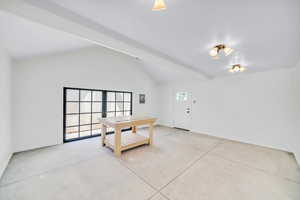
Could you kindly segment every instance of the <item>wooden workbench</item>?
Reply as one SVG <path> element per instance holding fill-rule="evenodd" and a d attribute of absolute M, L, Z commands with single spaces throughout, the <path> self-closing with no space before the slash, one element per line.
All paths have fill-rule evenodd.
<path fill-rule="evenodd" d="M 154 124 L 157 118 L 145 117 L 138 117 L 128 116 L 126 117 L 122 117 L 106 118 L 100 119 L 102 126 L 102 146 L 106 146 L 114 150 L 115 156 L 120 156 L 122 151 L 146 144 L 152 145 L 153 141 L 153 136 Z M 149 125 L 149 136 L 147 137 L 137 134 L 137 127 L 142 125 Z M 133 132 L 129 134 L 127 133 L 122 135 L 121 130 L 127 128 L 131 127 Z M 107 128 L 111 127 L 115 129 L 115 134 L 107 135 L 106 136 Z"/>

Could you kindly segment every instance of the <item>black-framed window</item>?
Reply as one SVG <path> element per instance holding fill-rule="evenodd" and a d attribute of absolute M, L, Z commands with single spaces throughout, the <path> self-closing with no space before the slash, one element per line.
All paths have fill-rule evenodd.
<path fill-rule="evenodd" d="M 101 124 L 99 123 L 99 119 L 102 118 L 120 116 L 128 116 L 132 115 L 132 92 L 120 91 L 116 91 L 102 90 L 92 89 L 70 88 L 65 87 L 63 93 L 64 91 L 64 142 L 66 142 L 88 138 L 102 135 L 101 134 Z M 107 132 L 111 133 L 114 131 L 111 127 Z"/>

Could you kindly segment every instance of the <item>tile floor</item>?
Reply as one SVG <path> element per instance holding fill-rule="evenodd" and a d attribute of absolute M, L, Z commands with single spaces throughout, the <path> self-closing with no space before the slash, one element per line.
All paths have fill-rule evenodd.
<path fill-rule="evenodd" d="M 208 136 L 165 127 L 156 127 L 155 144 L 152 146 L 145 146 L 123 153 L 121 158 L 115 158 L 113 153 L 108 149 L 100 146 L 100 138 L 96 138 L 15 154 L 10 163 L 0 182 L 0 200 L 137 200 L 253 200 L 300 200 L 300 169 L 292 155 L 285 152 Z M 146 135 L 147 131 L 144 129 L 139 132 Z"/>

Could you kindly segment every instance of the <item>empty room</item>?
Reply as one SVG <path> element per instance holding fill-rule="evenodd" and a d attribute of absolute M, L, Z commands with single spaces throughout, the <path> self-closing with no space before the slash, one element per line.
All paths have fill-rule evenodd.
<path fill-rule="evenodd" d="M 300 200 L 300 0 L 253 0 L 249 1 L 233 0 L 223 1 L 209 0 L 0 0 L 0 200 L 222 200 Z"/>

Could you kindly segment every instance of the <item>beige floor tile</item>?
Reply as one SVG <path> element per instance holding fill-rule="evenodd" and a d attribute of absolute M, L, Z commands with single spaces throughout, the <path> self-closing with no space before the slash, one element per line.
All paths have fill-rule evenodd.
<path fill-rule="evenodd" d="M 11 160 L 9 165 L 3 177 L 0 182 L 0 186 L 17 181 L 21 180 L 30 176 L 37 175 L 50 170 L 63 167 L 72 164 L 76 163 L 80 161 L 89 159 L 96 156 L 101 156 L 99 155 L 108 151 L 108 150 L 100 146 L 100 138 L 92 138 L 92 139 L 75 142 L 71 143 L 67 143 L 63 145 L 59 145 L 20 153 L 14 155 Z"/>
<path fill-rule="evenodd" d="M 0 199 L 7 200 L 70 200 L 86 200 L 107 200 L 121 199 L 140 200 L 168 200 L 163 196 L 159 194 L 152 197 L 156 192 L 153 188 L 159 189 L 172 181 L 162 192 L 172 200 L 191 200 L 195 199 L 208 200 L 222 199 L 235 200 L 252 200 L 257 199 L 272 200 L 299 199 L 300 184 L 297 184 L 299 168 L 294 158 L 287 153 L 262 147 L 223 140 L 205 135 L 164 127 L 155 127 L 154 146 L 144 146 L 123 153 L 121 158 L 115 158 L 113 152 L 107 148 L 100 146 L 100 137 L 21 153 L 14 155 L 0 183 Z M 140 134 L 148 135 L 148 129 L 138 129 Z M 183 171 L 193 164 L 184 174 L 180 175 Z"/>
<path fill-rule="evenodd" d="M 160 138 L 163 137 L 171 135 L 178 132 L 178 130 L 177 129 L 161 126 L 156 126 L 154 130 L 154 137 Z M 145 136 L 149 136 L 149 129 L 147 128 L 138 128 L 137 130 L 139 133 L 140 134 Z"/>
<path fill-rule="evenodd" d="M 0 199 L 7 200 L 87 200 L 118 200 L 122 199 L 139 200 L 145 200 L 150 198 L 155 192 L 153 189 L 137 177 L 129 170 L 120 164 L 118 160 L 111 156 L 103 154 L 101 157 L 86 161 L 79 164 L 69 166 L 61 170 L 55 170 L 40 176 L 36 176 L 17 183 L 5 186 L 0 188 Z"/>
<path fill-rule="evenodd" d="M 283 177 L 296 181 L 300 183 L 300 168 L 295 159 L 292 155 L 286 152 L 258 146 L 254 145 L 236 142 L 230 141 L 226 141 L 213 150 L 212 154 L 213 153 L 225 158 L 229 159 L 233 161 L 239 162 L 258 169 L 264 170 L 277 175 Z"/>
<path fill-rule="evenodd" d="M 190 146 L 194 148 L 199 148 L 197 149 L 205 150 L 210 149 L 218 144 L 224 140 L 218 138 L 202 134 L 184 131 L 174 129 L 172 130 L 176 130 L 173 134 L 167 135 L 169 136 L 168 139 L 171 138 L 175 142 L 183 145 Z"/>
<path fill-rule="evenodd" d="M 300 200 L 300 184 L 293 182 L 267 174 L 259 170 L 249 168 L 243 165 L 237 164 L 213 155 L 207 155 L 199 161 L 183 174 L 161 191 L 162 193 L 172 200 L 221 200 L 282 200 Z"/>
<path fill-rule="evenodd" d="M 149 200 L 168 200 L 160 194 L 159 193 L 157 194 L 152 198 Z"/>
<path fill-rule="evenodd" d="M 169 135 L 160 140 L 156 140 L 153 146 L 146 146 L 134 149 L 126 152 L 122 154 L 122 160 L 124 164 L 149 183 L 157 189 L 159 189 L 170 181 L 186 168 L 189 166 L 217 144 L 219 143 L 219 140 L 204 136 L 186 133 L 183 134 Z"/>
<path fill-rule="evenodd" d="M 98 138 L 93 138 L 76 142 L 68 143 L 61 145 L 38 149 L 30 151 L 18 153 L 13 156 L 7 169 L 5 173 L 0 181 L 0 186 L 22 180 L 26 178 L 46 172 L 54 169 L 59 168 L 85 160 L 89 159 L 102 153 L 107 153 L 108 151 L 111 153 L 107 148 L 103 148 L 100 144 L 101 138 L 97 137 Z M 169 128 L 165 127 L 159 127 L 155 129 L 159 130 L 155 136 L 158 139 L 167 135 L 174 133 L 174 129 Z M 148 128 L 142 128 L 144 129 L 139 129 L 139 133 L 146 135 L 148 134 Z"/>

